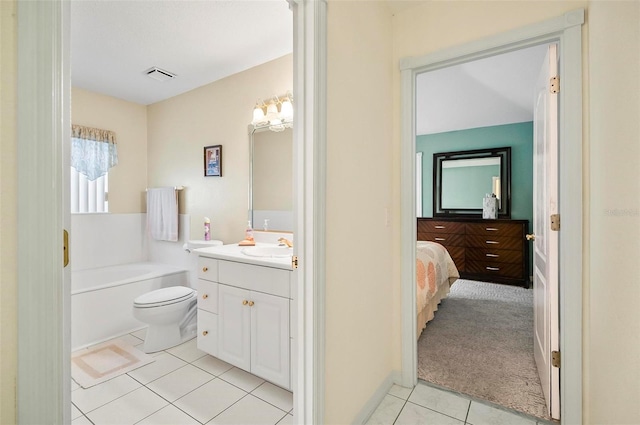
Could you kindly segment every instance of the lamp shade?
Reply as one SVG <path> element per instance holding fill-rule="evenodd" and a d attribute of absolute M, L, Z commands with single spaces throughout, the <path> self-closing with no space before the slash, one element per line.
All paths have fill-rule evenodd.
<path fill-rule="evenodd" d="M 259 125 L 264 124 L 267 122 L 263 109 L 258 105 L 257 104 L 253 112 L 253 117 L 252 124 L 255 125 Z"/>
<path fill-rule="evenodd" d="M 288 99 L 286 99 L 282 102 L 281 107 L 280 118 L 284 121 L 291 121 L 293 118 L 293 107 L 291 101 Z"/>

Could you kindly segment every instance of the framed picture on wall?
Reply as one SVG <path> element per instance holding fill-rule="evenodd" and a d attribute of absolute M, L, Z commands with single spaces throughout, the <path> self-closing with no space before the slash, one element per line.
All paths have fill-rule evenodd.
<path fill-rule="evenodd" d="M 222 145 L 204 146 L 204 177 L 212 176 L 216 176 L 221 177 L 222 175 L 221 163 L 222 159 Z"/>

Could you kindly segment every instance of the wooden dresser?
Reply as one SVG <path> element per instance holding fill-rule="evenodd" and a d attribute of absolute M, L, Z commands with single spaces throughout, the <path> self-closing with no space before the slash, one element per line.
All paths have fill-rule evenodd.
<path fill-rule="evenodd" d="M 515 285 L 529 287 L 529 257 L 528 250 L 529 244 L 526 238 L 528 227 L 528 220 L 523 220 L 467 218 L 417 218 L 417 240 L 431 241 L 439 243 L 448 250 L 462 278 Z"/>

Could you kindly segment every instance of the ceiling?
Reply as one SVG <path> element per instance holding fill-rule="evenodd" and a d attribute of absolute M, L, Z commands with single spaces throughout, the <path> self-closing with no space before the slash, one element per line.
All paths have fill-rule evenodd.
<path fill-rule="evenodd" d="M 210 0 L 204 1 L 182 0 L 145 0 L 125 1 L 103 0 L 71 0 L 71 73 L 73 86 L 144 105 L 152 104 L 291 53 L 293 44 L 293 17 L 286 0 Z M 145 73 L 150 67 L 158 67 L 178 76 L 164 83 L 151 79 Z"/>
<path fill-rule="evenodd" d="M 420 74 L 417 78 L 416 109 L 416 135 L 431 134 L 473 128 L 529 121 L 533 121 L 534 92 L 538 75 L 545 57 L 547 46 L 541 45 Z"/>
<path fill-rule="evenodd" d="M 73 86 L 144 105 L 155 103 L 291 53 L 293 44 L 293 17 L 286 0 L 138 0 L 126 1 L 104 0 L 71 0 L 71 73 Z M 462 129 L 528 121 L 533 119 L 533 89 L 546 49 L 543 45 L 421 74 L 417 79 L 417 134 L 429 134 Z M 155 66 L 178 76 L 163 83 L 150 78 L 144 72 Z M 414 3 L 398 1 L 399 6 L 406 3 L 405 8 Z"/>

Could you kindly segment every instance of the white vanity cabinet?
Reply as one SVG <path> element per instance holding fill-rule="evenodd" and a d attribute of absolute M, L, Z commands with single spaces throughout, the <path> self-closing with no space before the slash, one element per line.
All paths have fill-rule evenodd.
<path fill-rule="evenodd" d="M 290 321 L 291 285 L 291 271 L 285 269 L 210 258 L 201 256 L 199 260 L 198 348 L 216 357 L 286 389 L 291 389 L 291 326 Z M 210 292 L 216 290 L 217 307 L 205 306 L 214 299 Z M 212 326 L 215 320 L 217 341 L 212 341 L 213 333 L 207 326 Z M 204 289 L 208 291 L 207 298 L 200 301 L 202 297 L 200 292 Z M 200 313 L 204 313 L 204 319 L 200 320 Z M 215 280 L 211 271 L 215 269 Z"/>

